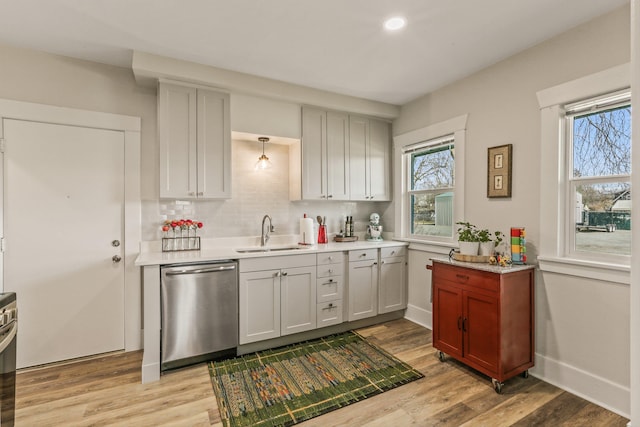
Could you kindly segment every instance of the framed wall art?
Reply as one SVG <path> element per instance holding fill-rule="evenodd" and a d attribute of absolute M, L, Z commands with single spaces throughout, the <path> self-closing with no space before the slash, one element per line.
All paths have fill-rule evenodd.
<path fill-rule="evenodd" d="M 488 148 L 488 164 L 487 195 L 488 198 L 507 198 L 511 197 L 512 185 L 511 186 L 512 176 L 512 144 L 505 145 Z"/>

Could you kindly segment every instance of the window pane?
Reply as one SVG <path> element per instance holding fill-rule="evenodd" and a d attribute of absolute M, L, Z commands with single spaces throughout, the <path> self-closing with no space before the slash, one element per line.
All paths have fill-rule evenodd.
<path fill-rule="evenodd" d="M 427 190 L 453 187 L 454 183 L 454 151 L 453 144 L 436 147 L 411 154 L 411 190 Z"/>
<path fill-rule="evenodd" d="M 415 194 L 411 195 L 410 205 L 411 219 L 411 234 L 415 235 L 452 237 L 453 233 L 453 192 L 447 192 L 438 194 L 433 193 L 423 194 Z"/>
<path fill-rule="evenodd" d="M 573 177 L 607 176 L 614 175 L 626 175 L 631 173 L 631 110 L 629 105 L 621 108 L 612 109 L 575 117 L 573 121 Z"/>
<path fill-rule="evenodd" d="M 631 198 L 630 183 L 626 182 L 618 183 L 581 185 L 576 187 L 575 201 L 576 211 L 575 251 L 605 253 L 627 255 L 631 255 Z"/>

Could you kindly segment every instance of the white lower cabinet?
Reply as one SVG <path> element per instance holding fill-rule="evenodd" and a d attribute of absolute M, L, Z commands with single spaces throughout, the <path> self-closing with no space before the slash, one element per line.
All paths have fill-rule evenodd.
<path fill-rule="evenodd" d="M 241 345 L 339 324 L 345 321 L 354 321 L 407 308 L 407 250 L 405 245 L 379 248 L 298 255 L 241 259 L 239 263 L 239 328 L 240 334 L 239 341 Z"/>
<path fill-rule="evenodd" d="M 316 328 L 316 271 L 315 267 L 300 267 L 294 268 L 283 269 L 280 276 L 281 280 L 280 292 L 281 298 L 281 335 L 286 335 L 311 330 Z"/>
<path fill-rule="evenodd" d="M 378 285 L 379 281 L 378 262 L 378 249 L 366 249 L 368 250 L 349 251 L 348 296 L 348 321 L 352 321 L 374 316 L 378 314 Z"/>
<path fill-rule="evenodd" d="M 315 254 L 257 258 L 240 260 L 239 289 L 239 344 L 245 344 L 309 330 L 316 328 L 316 260 Z M 268 268 L 275 266 L 280 268 Z"/>
<path fill-rule="evenodd" d="M 242 344 L 280 337 L 280 291 L 281 287 L 280 270 L 267 270 L 254 272 L 240 273 L 239 278 L 239 331 L 240 335 L 239 343 Z"/>
<path fill-rule="evenodd" d="M 401 246 L 399 247 L 391 247 L 381 248 L 380 259 L 380 273 L 378 313 L 381 314 L 401 310 L 407 308 L 407 270 L 406 247 Z"/>

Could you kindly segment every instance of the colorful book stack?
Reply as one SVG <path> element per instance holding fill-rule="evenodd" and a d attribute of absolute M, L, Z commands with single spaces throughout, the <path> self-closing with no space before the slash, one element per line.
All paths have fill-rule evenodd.
<path fill-rule="evenodd" d="M 525 264 L 527 259 L 526 254 L 526 238 L 525 240 L 526 233 L 524 227 L 511 227 L 511 259 L 513 264 Z"/>

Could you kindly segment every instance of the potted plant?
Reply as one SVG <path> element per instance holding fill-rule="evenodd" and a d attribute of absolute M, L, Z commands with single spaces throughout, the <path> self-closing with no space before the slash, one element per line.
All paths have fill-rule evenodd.
<path fill-rule="evenodd" d="M 474 256 L 478 254 L 479 246 L 478 231 L 476 226 L 467 222 L 458 222 L 456 223 L 461 226 L 457 229 L 460 254 L 463 255 L 474 255 Z"/>
<path fill-rule="evenodd" d="M 479 243 L 479 255 L 484 256 L 489 256 L 493 255 L 495 245 L 492 240 L 492 236 L 491 232 L 487 229 L 482 229 L 477 232 L 477 235 Z"/>
<path fill-rule="evenodd" d="M 503 233 L 502 233 L 499 231 L 494 231 L 495 241 L 494 239 L 494 244 L 496 252 L 499 252 L 499 247 L 503 239 Z"/>

